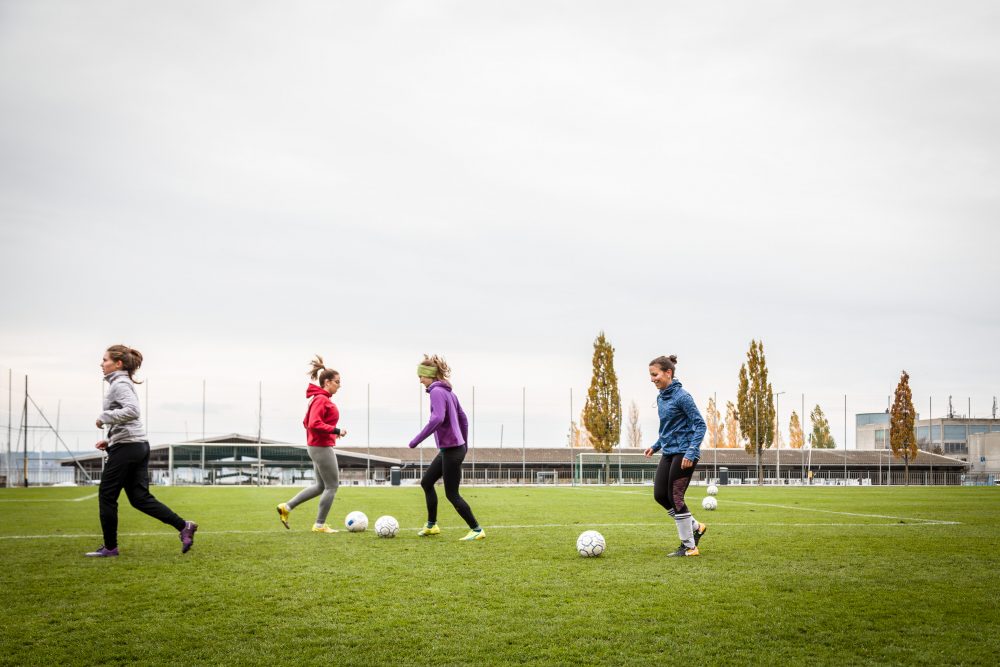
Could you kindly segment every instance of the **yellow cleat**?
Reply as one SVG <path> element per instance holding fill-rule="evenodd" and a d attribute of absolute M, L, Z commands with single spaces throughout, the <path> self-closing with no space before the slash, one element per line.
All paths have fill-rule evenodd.
<path fill-rule="evenodd" d="M 419 536 L 428 536 L 437 535 L 441 533 L 440 527 L 436 523 L 431 526 L 426 526 L 417 532 Z"/>
<path fill-rule="evenodd" d="M 485 530 L 484 532 L 481 528 L 480 530 L 471 530 L 463 537 L 458 541 L 469 541 L 482 540 L 486 538 Z"/>
<path fill-rule="evenodd" d="M 312 532 L 317 533 L 335 533 L 339 532 L 338 530 L 331 528 L 326 524 L 320 525 L 314 525 L 311 530 Z"/>
<path fill-rule="evenodd" d="M 276 508 L 280 520 L 286 529 L 290 529 L 289 522 L 290 509 L 288 507 L 286 503 L 280 503 Z"/>

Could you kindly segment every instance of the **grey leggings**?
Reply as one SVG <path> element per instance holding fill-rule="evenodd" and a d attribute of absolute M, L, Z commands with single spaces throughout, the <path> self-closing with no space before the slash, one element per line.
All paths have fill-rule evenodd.
<path fill-rule="evenodd" d="M 308 446 L 307 451 L 309 456 L 313 463 L 316 476 L 316 480 L 313 485 L 302 490 L 287 503 L 289 509 L 293 509 L 300 504 L 315 497 L 320 496 L 319 506 L 316 520 L 316 524 L 325 524 L 339 485 L 339 469 L 335 452 L 333 447 L 320 447 Z"/>

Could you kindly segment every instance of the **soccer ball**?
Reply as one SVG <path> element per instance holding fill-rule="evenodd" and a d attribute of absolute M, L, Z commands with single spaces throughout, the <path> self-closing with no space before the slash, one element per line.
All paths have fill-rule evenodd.
<path fill-rule="evenodd" d="M 361 532 L 365 531 L 368 525 L 368 517 L 363 512 L 357 511 L 353 511 L 348 514 L 345 519 L 345 525 L 349 532 Z"/>
<path fill-rule="evenodd" d="M 386 515 L 378 518 L 375 523 L 375 531 L 377 536 L 383 538 L 393 538 L 399 533 L 399 526 L 398 522 L 394 517 Z"/>
<path fill-rule="evenodd" d="M 711 511 L 716 509 L 718 505 L 717 499 L 713 496 L 706 496 L 702 502 L 702 507 L 707 510 Z"/>
<path fill-rule="evenodd" d="M 710 484 L 707 488 L 706 492 L 709 496 L 713 496 L 717 495 L 718 491 L 718 487 L 714 484 Z"/>
<path fill-rule="evenodd" d="M 593 530 L 589 530 L 581 533 L 577 540 L 576 547 L 579 554 L 583 557 L 598 557 L 606 550 L 606 543 L 604 537 L 598 532 Z"/>

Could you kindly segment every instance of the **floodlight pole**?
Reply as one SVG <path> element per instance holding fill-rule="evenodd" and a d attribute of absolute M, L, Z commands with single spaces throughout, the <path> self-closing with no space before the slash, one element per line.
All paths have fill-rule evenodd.
<path fill-rule="evenodd" d="M 8 394 L 8 401 L 7 454 L 5 465 L 5 486 L 10 487 L 12 483 L 10 472 L 11 466 L 12 422 L 12 369 L 9 369 Z"/>
<path fill-rule="evenodd" d="M 717 478 L 717 461 L 718 439 L 718 434 L 717 432 L 713 444 L 713 479 Z M 716 414 L 720 413 L 719 412 L 717 398 L 717 392 L 713 392 L 713 401 Z"/>
<path fill-rule="evenodd" d="M 370 431 L 371 425 L 370 392 L 370 382 L 367 386 L 366 399 L 366 413 L 367 417 L 366 428 L 367 452 L 366 469 L 366 476 L 365 485 L 368 486 L 370 482 L 371 476 L 370 471 L 371 455 L 370 451 L 371 447 Z"/>
<path fill-rule="evenodd" d="M 844 466 L 844 471 L 845 487 L 847 484 L 848 477 L 847 466 L 847 456 L 848 458 L 847 449 L 847 396 L 845 393 L 844 398 L 844 443 L 845 447 Z"/>
<path fill-rule="evenodd" d="M 754 444 L 755 448 L 757 471 L 756 469 L 757 485 L 762 486 L 762 470 L 760 456 L 759 411 L 759 397 L 755 396 L 755 421 Z"/>
<path fill-rule="evenodd" d="M 526 453 L 525 448 L 526 440 L 525 436 L 526 416 L 526 387 L 522 387 L 522 474 L 521 483 L 524 484 L 526 476 Z"/>
<path fill-rule="evenodd" d="M 25 396 L 23 408 L 23 435 L 24 439 L 23 460 L 23 484 L 26 489 L 29 485 L 28 476 L 28 376 L 25 374 Z"/>
<path fill-rule="evenodd" d="M 780 395 L 786 392 L 782 391 L 775 394 L 776 403 L 775 426 L 775 440 L 777 461 L 776 474 L 779 486 L 781 484 L 780 469 L 780 399 Z"/>
<path fill-rule="evenodd" d="M 475 396 L 475 387 L 473 384 L 472 391 L 472 422 L 471 426 L 472 434 L 472 441 L 471 445 L 472 451 L 472 483 L 475 484 L 475 465 L 476 461 L 475 444 L 475 403 L 476 405 Z"/>

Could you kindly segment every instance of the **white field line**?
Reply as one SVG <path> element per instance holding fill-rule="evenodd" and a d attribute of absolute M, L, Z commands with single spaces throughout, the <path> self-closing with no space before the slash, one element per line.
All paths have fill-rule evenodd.
<path fill-rule="evenodd" d="M 953 525 L 960 525 L 962 522 L 955 521 L 895 516 L 865 513 L 848 512 L 777 504 L 730 500 L 726 499 L 726 503 L 766 507 L 823 513 L 848 516 L 920 522 L 924 524 Z M 598 489 L 592 489 L 596 491 L 602 491 L 610 493 L 651 496 L 651 493 L 645 493 L 638 491 L 629 491 Z M 576 487 L 586 489 L 587 487 Z"/>
<path fill-rule="evenodd" d="M 77 498 L 44 499 L 0 499 L 0 502 L 9 503 L 29 503 L 52 502 L 79 502 L 97 497 L 99 494 L 96 492 L 89 495 Z"/>
<path fill-rule="evenodd" d="M 897 523 L 866 523 L 854 522 L 802 523 L 782 522 L 752 523 L 713 522 L 709 526 L 749 528 L 770 527 L 869 527 L 881 528 L 929 526 L 938 525 L 953 525 L 959 522 L 934 522 L 903 524 Z M 649 527 L 674 529 L 674 523 L 660 522 L 656 523 L 611 523 L 491 525 L 484 526 L 488 530 L 573 528 L 582 529 L 598 527 L 613 528 L 623 527 L 644 528 Z M 0 536 L 0 540 L 72 539 L 93 538 L 102 538 L 102 533 L 85 533 L 81 534 L 14 535 Z M 223 530 L 213 531 L 199 530 L 197 535 L 286 535 L 287 531 L 276 529 L 268 530 Z M 175 537 L 178 533 L 158 532 L 140 532 L 120 533 L 119 537 Z M 450 526 L 443 529 L 459 532 L 466 530 L 465 526 Z M 402 527 L 403 532 L 415 532 L 424 526 Z M 341 530 L 343 534 L 349 531 Z"/>

